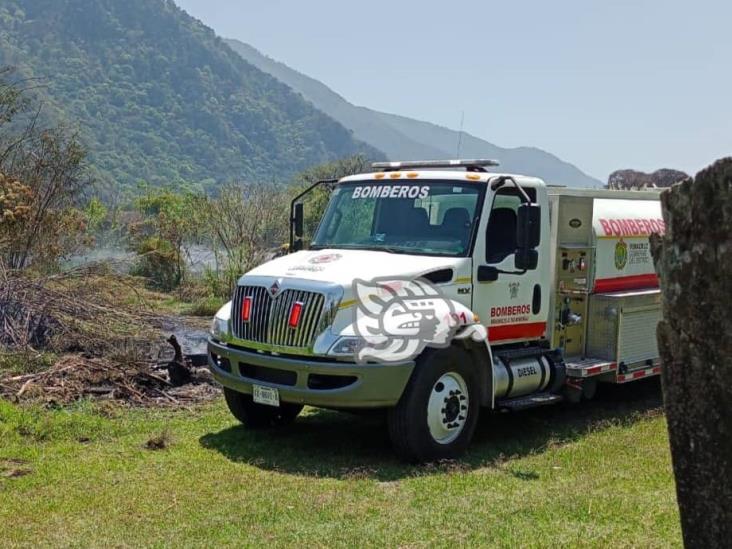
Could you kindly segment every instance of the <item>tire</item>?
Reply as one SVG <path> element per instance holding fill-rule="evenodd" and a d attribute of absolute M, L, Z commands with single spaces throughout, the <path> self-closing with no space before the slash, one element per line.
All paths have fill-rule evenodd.
<path fill-rule="evenodd" d="M 476 427 L 480 409 L 480 398 L 476 372 L 469 353 L 457 347 L 452 347 L 436 350 L 428 349 L 418 360 L 413 374 L 398 404 L 388 412 L 388 428 L 394 450 L 400 458 L 410 462 L 426 462 L 459 457 L 467 449 Z"/>
<path fill-rule="evenodd" d="M 243 394 L 228 388 L 224 388 L 224 394 L 227 405 L 233 416 L 248 428 L 258 429 L 283 426 L 291 424 L 302 410 L 304 406 L 290 403 L 280 403 L 280 407 L 274 407 L 260 404 L 253 402 L 251 395 Z"/>

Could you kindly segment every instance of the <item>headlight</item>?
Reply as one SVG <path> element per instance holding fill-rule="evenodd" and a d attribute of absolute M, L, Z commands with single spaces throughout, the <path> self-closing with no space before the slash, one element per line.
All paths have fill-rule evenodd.
<path fill-rule="evenodd" d="M 226 339 L 229 335 L 229 322 L 231 314 L 231 302 L 229 302 L 220 309 L 216 314 L 212 322 L 210 330 L 212 337 L 219 339 Z"/>
<path fill-rule="evenodd" d="M 355 356 L 361 348 L 362 348 L 367 344 L 366 340 L 360 337 L 350 336 L 343 336 L 336 341 L 328 352 L 329 355 L 336 356 Z"/>
<path fill-rule="evenodd" d="M 215 338 L 220 339 L 225 338 L 228 334 L 228 320 L 223 319 L 215 317 L 212 322 L 210 330 L 211 335 Z"/>

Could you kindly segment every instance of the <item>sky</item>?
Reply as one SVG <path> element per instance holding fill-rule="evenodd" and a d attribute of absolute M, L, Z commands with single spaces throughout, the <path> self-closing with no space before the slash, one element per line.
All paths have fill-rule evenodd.
<path fill-rule="evenodd" d="M 534 146 L 548 151 L 604 181 L 614 169 L 629 168 L 650 171 L 660 168 L 677 168 L 693 174 L 720 157 L 732 154 L 732 1 L 624 0 L 483 1 L 451 0 L 370 0 L 366 3 L 330 0 L 175 0 L 183 8 L 222 36 L 247 42 L 265 54 L 324 83 L 353 103 L 458 129 L 464 112 L 464 130 L 503 147 Z"/>

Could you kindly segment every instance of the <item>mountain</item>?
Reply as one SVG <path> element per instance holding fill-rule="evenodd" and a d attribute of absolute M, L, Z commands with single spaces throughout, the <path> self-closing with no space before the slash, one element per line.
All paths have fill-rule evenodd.
<path fill-rule="evenodd" d="M 264 55 L 253 47 L 237 40 L 226 39 L 227 44 L 248 62 L 289 86 L 316 107 L 353 131 L 354 137 L 383 151 L 391 160 L 437 159 L 454 158 L 460 137 L 459 132 L 430 123 L 353 105 L 322 83 Z M 503 148 L 463 132 L 461 147 L 461 156 L 467 158 L 497 158 L 501 163 L 501 170 L 539 176 L 549 183 L 566 185 L 574 187 L 602 187 L 602 182 L 584 173 L 576 167 L 543 150 L 531 147 Z"/>
<path fill-rule="evenodd" d="M 35 79 L 35 92 L 47 117 L 78 128 L 97 176 L 106 181 L 128 186 L 143 180 L 153 183 L 193 182 L 208 185 L 234 180 L 286 178 L 315 164 L 358 153 L 377 158 L 384 158 L 378 150 L 354 139 L 350 130 L 317 109 L 281 82 L 245 61 L 204 25 L 167 0 L 1 0 L 0 5 L 0 65 L 16 66 L 19 76 Z"/>

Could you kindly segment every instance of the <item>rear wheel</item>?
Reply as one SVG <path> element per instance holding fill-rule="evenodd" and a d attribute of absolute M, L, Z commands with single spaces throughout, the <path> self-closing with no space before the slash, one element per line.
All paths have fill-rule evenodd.
<path fill-rule="evenodd" d="M 246 426 L 252 428 L 263 428 L 281 426 L 292 423 L 302 410 L 304 406 L 290 403 L 280 403 L 279 407 L 268 406 L 253 402 L 251 395 L 243 394 L 225 387 L 224 389 L 225 400 L 230 411 L 234 416 L 237 419 Z"/>
<path fill-rule="evenodd" d="M 444 349 L 427 351 L 417 362 L 415 371 L 403 395 L 396 407 L 389 410 L 388 419 L 389 434 L 395 450 L 400 457 L 409 461 L 418 462 L 455 458 L 464 452 L 473 436 L 479 413 L 479 397 L 477 380 L 470 356 L 457 346 Z"/>

